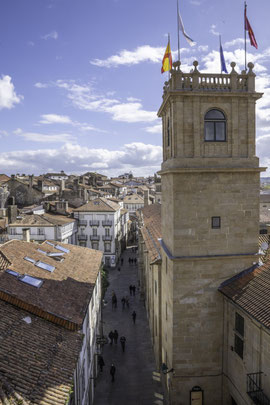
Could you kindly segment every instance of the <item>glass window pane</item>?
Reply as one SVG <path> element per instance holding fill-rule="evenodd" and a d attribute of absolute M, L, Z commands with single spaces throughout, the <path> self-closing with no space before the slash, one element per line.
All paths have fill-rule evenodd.
<path fill-rule="evenodd" d="M 214 141 L 214 123 L 212 122 L 205 122 L 205 141 Z"/>
<path fill-rule="evenodd" d="M 26 275 L 25 275 L 19 279 L 21 281 L 25 283 L 33 286 L 38 288 L 42 285 L 43 281 L 41 279 L 37 279 L 37 278 Z"/>
<path fill-rule="evenodd" d="M 216 141 L 224 141 L 226 140 L 225 131 L 225 123 L 223 122 L 217 122 L 215 123 L 216 131 Z"/>
<path fill-rule="evenodd" d="M 205 114 L 205 119 L 220 119 L 225 120 L 225 116 L 224 115 L 221 111 L 213 109 L 213 110 L 208 111 L 206 115 Z"/>

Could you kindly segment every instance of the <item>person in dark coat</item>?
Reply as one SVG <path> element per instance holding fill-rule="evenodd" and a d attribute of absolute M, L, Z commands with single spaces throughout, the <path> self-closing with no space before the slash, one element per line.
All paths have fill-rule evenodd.
<path fill-rule="evenodd" d="M 125 259 L 121 258 L 121 267 L 123 264 L 124 260 Z"/>
<path fill-rule="evenodd" d="M 135 297 L 136 290 L 136 286 L 134 284 L 132 287 L 132 292 Z"/>
<path fill-rule="evenodd" d="M 137 263 L 137 259 L 135 257 L 134 260 L 135 266 Z"/>
<path fill-rule="evenodd" d="M 129 299 L 127 295 L 125 299 L 125 300 L 127 308 L 129 308 Z"/>
<path fill-rule="evenodd" d="M 120 337 L 121 348 L 122 346 L 122 351 L 125 352 L 125 350 L 126 338 L 123 336 Z"/>
<path fill-rule="evenodd" d="M 116 330 L 114 330 L 113 335 L 113 339 L 115 344 L 117 344 L 118 338 L 119 334 L 118 336 L 118 331 Z"/>
<path fill-rule="evenodd" d="M 113 294 L 112 299 L 112 308 L 117 308 L 117 298 L 115 294 Z"/>
<path fill-rule="evenodd" d="M 125 297 L 122 297 L 121 301 L 122 303 L 122 309 L 126 308 L 125 307 L 126 301 Z"/>
<path fill-rule="evenodd" d="M 131 258 L 131 264 L 133 264 L 133 258 Z"/>
<path fill-rule="evenodd" d="M 132 314 L 133 321 L 134 325 L 136 321 L 136 313 L 134 310 Z"/>
<path fill-rule="evenodd" d="M 110 372 L 111 376 L 112 377 L 111 382 L 114 382 L 115 380 L 116 367 L 115 367 L 113 363 L 112 364 L 110 368 Z"/>
<path fill-rule="evenodd" d="M 100 370 L 100 372 L 103 372 L 103 368 L 105 365 L 105 363 L 103 358 L 100 354 L 98 357 L 98 363 Z"/>
<path fill-rule="evenodd" d="M 110 344 L 112 345 L 114 337 L 114 335 L 113 331 L 109 331 L 111 332 L 108 334 L 108 336 L 110 340 Z"/>
<path fill-rule="evenodd" d="M 130 295 L 132 295 L 132 290 L 133 288 L 131 284 L 129 287 Z"/>

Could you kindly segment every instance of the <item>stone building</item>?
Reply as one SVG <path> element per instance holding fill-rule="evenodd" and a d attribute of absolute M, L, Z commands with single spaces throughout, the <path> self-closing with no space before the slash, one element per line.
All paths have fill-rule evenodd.
<path fill-rule="evenodd" d="M 233 387 L 227 370 L 234 364 L 228 362 L 225 370 L 224 358 L 229 339 L 225 333 L 224 300 L 218 289 L 222 283 L 258 263 L 260 171 L 263 171 L 255 154 L 255 102 L 263 95 L 255 91 L 255 76 L 252 63 L 248 64 L 248 72 L 239 74 L 235 70 L 235 63 L 231 63 L 231 74 L 202 74 L 197 70 L 198 62 L 193 62 L 194 70 L 190 73 L 182 73 L 179 61 L 173 65 L 170 81 L 165 83 L 163 101 L 158 114 L 163 121 L 163 161 L 160 173 L 162 190 L 160 252 L 162 265 L 156 267 L 156 272 L 150 277 L 150 269 L 144 265 L 146 249 L 142 249 L 141 270 L 149 273 L 142 277 L 146 284 L 142 286 L 151 315 L 152 330 L 159 335 L 153 341 L 159 365 L 163 369 L 169 404 L 186 405 L 192 403 L 210 405 L 253 404 L 251 397 L 242 387 Z M 255 363 L 252 367 L 238 369 L 243 373 L 262 371 Z M 159 327 L 155 329 L 155 311 L 153 305 L 160 309 Z M 147 237 L 141 231 L 142 244 Z M 231 319 L 236 315 L 231 313 Z"/>

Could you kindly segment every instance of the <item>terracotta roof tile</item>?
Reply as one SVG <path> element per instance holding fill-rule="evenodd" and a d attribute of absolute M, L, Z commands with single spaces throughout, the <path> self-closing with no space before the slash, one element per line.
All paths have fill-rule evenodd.
<path fill-rule="evenodd" d="M 153 204 L 145 207 L 141 210 L 143 218 L 143 227 L 141 228 L 141 232 L 147 249 L 149 253 L 151 262 L 153 262 L 160 259 L 161 256 L 159 239 L 161 238 L 161 204 Z"/>
<path fill-rule="evenodd" d="M 242 272 L 221 284 L 218 290 L 248 313 L 266 327 L 270 329 L 270 262 L 269 259 L 266 263 L 258 267 L 256 265 Z"/>
<path fill-rule="evenodd" d="M 29 214 L 21 215 L 22 219 L 18 219 L 14 222 L 8 225 L 11 226 L 45 226 L 64 225 L 68 223 L 76 222 L 75 221 L 75 220 L 66 216 L 58 214 L 50 214 L 46 213 L 41 215 L 33 214 Z"/>
<path fill-rule="evenodd" d="M 85 212 L 114 212 L 118 210 L 120 208 L 118 204 L 112 201 L 110 201 L 105 198 L 100 197 L 94 200 L 88 202 L 88 203 L 81 206 L 80 207 L 73 210 L 75 212 L 80 212 L 78 211 Z"/>
<path fill-rule="evenodd" d="M 72 385 L 73 374 L 81 347 L 82 337 L 79 332 L 72 332 L 46 321 L 23 310 L 14 307 L 0 300 L 0 405 L 17 404 L 65 404 L 69 396 L 69 391 Z"/>
<path fill-rule="evenodd" d="M 82 323 L 85 315 L 100 268 L 103 252 L 77 246 L 55 242 L 51 242 L 55 245 L 59 245 L 69 249 L 70 253 L 64 253 L 62 257 L 64 259 L 61 263 L 37 250 L 40 249 L 50 253 L 61 253 L 61 251 L 50 245 L 45 242 L 41 244 L 16 240 L 11 240 L 0 247 L 0 254 L 4 257 L 0 274 L 0 299 L 3 299 L 38 315 L 71 329 L 78 329 Z M 4 272 L 6 268 L 17 272 L 21 275 L 25 274 L 43 280 L 43 285 L 39 288 L 24 283 L 14 276 Z M 55 267 L 54 272 L 47 271 L 24 259 L 27 256 L 35 261 L 39 261 Z"/>

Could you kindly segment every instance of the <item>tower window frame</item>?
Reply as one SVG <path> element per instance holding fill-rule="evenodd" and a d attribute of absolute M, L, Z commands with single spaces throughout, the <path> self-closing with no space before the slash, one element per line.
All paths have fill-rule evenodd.
<path fill-rule="evenodd" d="M 227 134 L 226 136 L 227 128 L 227 120 L 225 115 L 221 110 L 214 108 L 207 111 L 204 117 L 204 141 L 207 142 L 226 142 L 227 140 Z"/>
<path fill-rule="evenodd" d="M 219 216 L 213 216 L 211 219 L 212 230 L 213 229 L 220 229 L 221 227 L 221 217 Z"/>

